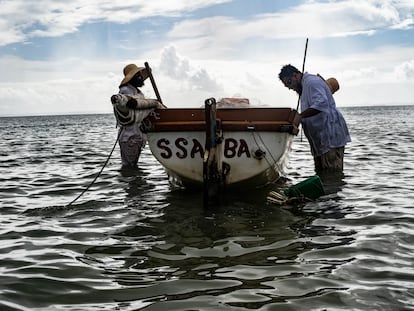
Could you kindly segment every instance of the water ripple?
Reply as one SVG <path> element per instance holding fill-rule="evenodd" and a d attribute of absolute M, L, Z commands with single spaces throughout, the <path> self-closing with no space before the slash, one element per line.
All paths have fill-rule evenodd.
<path fill-rule="evenodd" d="M 293 144 L 287 179 L 266 189 L 240 193 L 229 193 L 221 207 L 204 210 L 201 192 L 171 189 L 164 171 L 147 149 L 143 152 L 139 170 L 127 173 L 119 171 L 119 153 L 117 149 L 97 182 L 74 205 L 68 205 L 94 178 L 106 159 L 116 136 L 113 117 L 109 115 L 3 118 L 0 128 L 0 195 L 1 203 L 0 223 L 0 309 L 9 310 L 318 310 L 409 310 L 414 308 L 414 278 L 413 259 L 414 213 L 411 206 L 414 201 L 413 126 L 414 108 L 410 107 L 377 107 L 374 114 L 372 108 L 344 109 L 353 140 L 346 150 L 344 175 L 323 177 L 326 195 L 315 201 L 296 205 L 275 206 L 266 201 L 266 194 L 273 189 L 282 189 L 315 174 L 308 144 L 298 136 Z M 96 126 L 90 128 L 92 118 Z M 10 134 L 10 125 L 16 130 Z"/>

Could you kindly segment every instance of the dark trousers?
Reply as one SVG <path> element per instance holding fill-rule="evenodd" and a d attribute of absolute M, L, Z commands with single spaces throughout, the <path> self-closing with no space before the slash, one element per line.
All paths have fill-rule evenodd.
<path fill-rule="evenodd" d="M 343 170 L 343 164 L 344 152 L 345 148 L 343 147 L 339 147 L 341 148 L 335 148 L 330 150 L 324 154 L 323 155 L 314 157 L 314 159 L 315 169 L 316 173 L 331 172 L 342 172 Z"/>

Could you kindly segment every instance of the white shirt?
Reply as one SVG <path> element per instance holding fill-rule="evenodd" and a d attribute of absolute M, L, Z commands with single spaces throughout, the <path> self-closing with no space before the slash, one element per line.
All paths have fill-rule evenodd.
<path fill-rule="evenodd" d="M 347 125 L 344 118 L 341 113 L 337 110 L 335 101 L 329 88 L 325 81 L 321 78 L 315 75 L 304 73 L 302 80 L 301 109 L 302 112 L 309 108 L 313 108 L 321 112 L 311 117 L 301 119 L 304 132 L 310 143 L 312 154 L 315 156 L 319 156 L 327 152 L 331 149 L 342 147 L 346 145 L 346 143 L 351 141 Z"/>

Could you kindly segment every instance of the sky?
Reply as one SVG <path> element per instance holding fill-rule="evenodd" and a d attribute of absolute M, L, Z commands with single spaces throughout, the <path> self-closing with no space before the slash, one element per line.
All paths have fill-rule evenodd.
<path fill-rule="evenodd" d="M 122 68 L 131 62 L 141 66 L 148 61 L 163 102 L 167 107 L 202 107 L 206 98 L 239 97 L 248 98 L 252 106 L 285 107 L 297 108 L 297 95 L 283 86 L 277 76 L 284 64 L 291 64 L 302 70 L 307 40 L 305 71 L 321 75 L 325 78 L 334 77 L 339 81 L 340 89 L 335 95 L 337 107 L 391 105 L 410 105 L 414 103 L 414 0 L 290 0 L 121 0 L 0 0 L 0 116 L 41 115 L 89 113 L 111 113 L 110 96 L 118 92 L 118 86 L 123 77 Z M 142 90 L 147 98 L 156 98 L 151 83 L 148 79 Z"/>

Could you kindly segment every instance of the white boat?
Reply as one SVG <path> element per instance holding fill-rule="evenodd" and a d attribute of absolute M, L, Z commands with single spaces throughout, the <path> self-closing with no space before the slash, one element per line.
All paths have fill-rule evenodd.
<path fill-rule="evenodd" d="M 204 108 L 175 108 L 157 109 L 145 120 L 142 127 L 147 136 L 149 146 L 153 155 L 166 170 L 173 185 L 186 187 L 201 186 L 214 182 L 227 187 L 260 187 L 274 182 L 284 174 L 293 137 L 297 135 L 300 119 L 296 110 L 289 108 L 222 108 L 216 110 L 216 104 L 214 99 L 208 99 Z"/>

